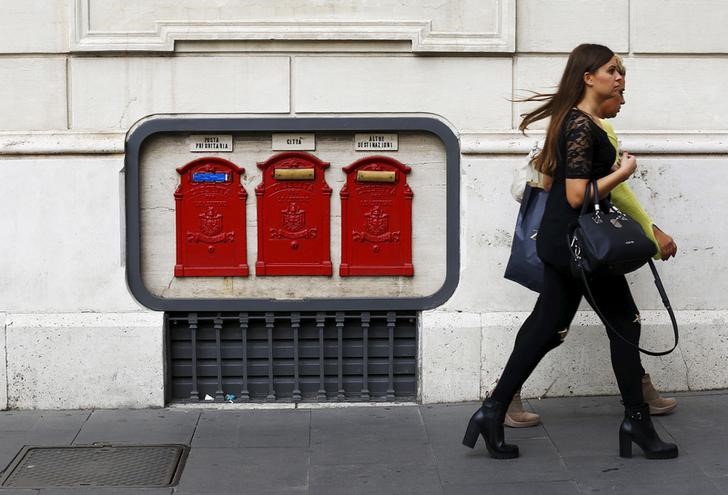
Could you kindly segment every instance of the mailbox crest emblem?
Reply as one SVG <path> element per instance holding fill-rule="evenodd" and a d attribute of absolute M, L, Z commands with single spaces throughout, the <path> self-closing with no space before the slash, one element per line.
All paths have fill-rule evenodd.
<path fill-rule="evenodd" d="M 367 231 L 373 235 L 381 235 L 388 231 L 388 215 L 383 212 L 380 207 L 376 206 L 369 212 L 364 215 L 367 217 Z"/>
<path fill-rule="evenodd" d="M 282 222 L 285 229 L 293 232 L 297 232 L 303 230 L 305 223 L 305 211 L 299 208 L 295 202 L 291 202 L 286 209 L 282 210 Z"/>
<path fill-rule="evenodd" d="M 222 232 L 223 223 L 222 222 L 223 215 L 215 212 L 213 207 L 208 207 L 207 211 L 199 215 L 200 219 L 200 231 L 207 236 L 215 236 Z"/>

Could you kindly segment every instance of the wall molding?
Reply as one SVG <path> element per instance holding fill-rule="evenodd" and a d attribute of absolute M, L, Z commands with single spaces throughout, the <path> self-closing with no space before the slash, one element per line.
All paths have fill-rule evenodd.
<path fill-rule="evenodd" d="M 689 132 L 651 131 L 620 131 L 619 135 L 623 148 L 635 154 L 728 154 L 728 131 L 693 131 Z M 461 146 L 461 154 L 466 155 L 514 154 L 527 154 L 537 141 L 542 142 L 544 138 L 544 132 L 530 132 L 525 137 L 522 133 L 515 131 L 504 132 L 464 132 L 460 134 Z"/>
<path fill-rule="evenodd" d="M 47 155 L 80 154 L 124 154 L 125 132 L 98 132 L 60 131 L 36 131 L 28 132 L 8 131 L 0 132 L 0 155 Z M 682 132 L 628 131 L 619 133 L 624 148 L 636 154 L 683 154 L 694 155 L 717 154 L 728 154 L 728 131 Z M 461 155 L 527 154 L 535 142 L 543 140 L 544 132 L 530 132 L 527 137 L 516 131 L 506 132 L 460 132 Z"/>
<path fill-rule="evenodd" d="M 134 52 L 139 51 L 174 52 L 175 41 L 243 40 L 344 41 L 412 41 L 412 52 L 514 53 L 515 49 L 516 15 L 515 0 L 495 0 L 496 21 L 494 30 L 481 32 L 432 31 L 432 20 L 375 20 L 359 21 L 345 20 L 255 19 L 218 21 L 202 20 L 155 20 L 155 31 L 116 32 L 91 29 L 91 0 L 76 0 L 74 8 L 74 34 L 71 45 L 71 52 L 104 52 L 113 51 Z"/>
<path fill-rule="evenodd" d="M 74 154 L 124 154 L 125 133 L 120 132 L 95 133 L 72 131 L 48 131 L 18 132 L 12 131 L 10 132 L 0 132 L 0 155 L 51 155 Z"/>

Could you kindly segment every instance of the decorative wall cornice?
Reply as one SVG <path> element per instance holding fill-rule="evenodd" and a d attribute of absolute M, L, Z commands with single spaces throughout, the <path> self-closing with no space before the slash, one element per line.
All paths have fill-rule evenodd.
<path fill-rule="evenodd" d="M 495 17 L 492 30 L 480 32 L 446 31 L 432 31 L 432 19 L 333 20 L 269 18 L 259 19 L 209 20 L 153 19 L 154 31 L 126 31 L 96 30 L 91 25 L 93 0 L 75 0 L 74 33 L 71 50 L 75 52 L 107 52 L 111 51 L 136 52 L 141 51 L 172 52 L 176 41 L 242 40 L 247 41 L 275 40 L 302 41 L 410 41 L 414 53 L 442 52 L 487 53 L 515 53 L 515 33 L 516 29 L 515 0 L 491 0 L 491 8 Z M 480 6 L 479 15 L 488 6 Z M 461 12 L 462 16 L 467 17 L 469 12 Z"/>
<path fill-rule="evenodd" d="M 728 131 L 719 132 L 713 131 L 680 132 L 658 131 L 625 131 L 619 133 L 622 148 L 636 154 L 728 154 Z M 506 132 L 465 132 L 460 134 L 461 153 L 465 155 L 514 154 L 527 154 L 536 142 L 542 142 L 544 138 L 544 132 L 531 132 L 527 135 L 514 131 Z"/>
<path fill-rule="evenodd" d="M 12 155 L 123 154 L 126 133 L 121 132 L 108 132 L 100 133 L 72 131 L 54 131 L 10 132 L 0 132 L 0 155 Z M 637 154 L 682 154 L 689 155 L 728 154 L 728 131 L 722 132 L 645 132 L 619 132 L 623 148 Z M 534 132 L 525 137 L 520 132 L 466 132 L 460 134 L 461 154 L 470 156 L 505 155 L 522 155 L 528 153 L 535 141 L 543 139 L 543 133 Z"/>

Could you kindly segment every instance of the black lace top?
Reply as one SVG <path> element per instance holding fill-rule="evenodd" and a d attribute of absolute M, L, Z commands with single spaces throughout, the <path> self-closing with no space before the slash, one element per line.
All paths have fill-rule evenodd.
<path fill-rule="evenodd" d="M 545 262 L 562 267 L 567 267 L 569 263 L 569 252 L 567 242 L 567 234 L 569 226 L 577 221 L 580 210 L 572 208 L 566 200 L 565 179 L 570 178 L 590 179 L 603 177 L 609 174 L 614 163 L 616 152 L 609 140 L 606 132 L 600 127 L 585 113 L 577 109 L 572 109 L 567 115 L 563 125 L 558 144 L 558 159 L 552 187 L 537 238 L 537 249 L 539 257 Z"/>

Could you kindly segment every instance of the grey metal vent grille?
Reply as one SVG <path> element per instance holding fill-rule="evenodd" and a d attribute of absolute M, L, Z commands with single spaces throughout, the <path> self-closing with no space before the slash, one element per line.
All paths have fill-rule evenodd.
<path fill-rule="evenodd" d="M 413 400 L 416 395 L 417 314 L 413 312 L 354 312 L 270 313 L 167 313 L 165 322 L 167 363 L 167 401 L 203 401 L 206 395 L 218 402 L 226 401 L 226 396 L 235 395 L 234 402 L 257 401 Z"/>
<path fill-rule="evenodd" d="M 163 487 L 175 485 L 179 477 L 187 450 L 187 446 L 177 445 L 155 445 L 153 446 L 83 446 L 61 447 L 25 447 L 18 455 L 7 471 L 0 486 L 20 488 L 72 487 Z"/>

